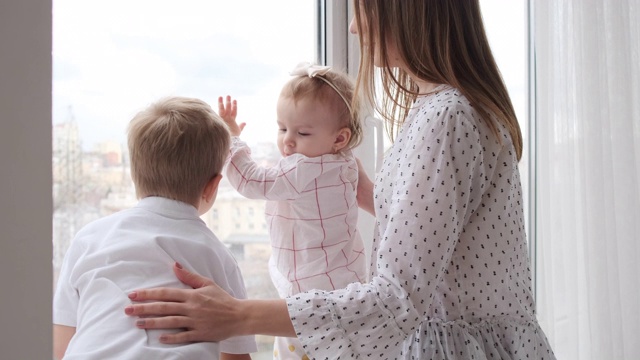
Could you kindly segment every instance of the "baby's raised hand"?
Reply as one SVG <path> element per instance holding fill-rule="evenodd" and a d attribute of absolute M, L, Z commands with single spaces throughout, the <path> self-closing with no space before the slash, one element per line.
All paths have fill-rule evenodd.
<path fill-rule="evenodd" d="M 239 136 L 244 128 L 246 124 L 242 123 L 238 124 L 236 121 L 237 111 L 237 101 L 235 100 L 232 101 L 230 96 L 228 94 L 226 97 L 226 103 L 222 96 L 219 97 L 218 102 L 219 111 L 218 112 L 219 115 L 223 120 L 226 124 L 232 136 Z"/>

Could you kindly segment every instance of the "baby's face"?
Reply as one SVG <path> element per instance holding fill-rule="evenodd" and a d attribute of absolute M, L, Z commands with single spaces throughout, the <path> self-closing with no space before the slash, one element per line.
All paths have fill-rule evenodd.
<path fill-rule="evenodd" d="M 297 153 L 310 157 L 316 157 L 321 155 L 334 153 L 338 150 L 335 145 L 340 127 L 338 126 L 335 112 L 327 106 L 313 99 L 302 99 L 295 102 L 291 97 L 281 96 L 278 101 L 277 110 L 278 136 L 278 147 L 282 156 L 288 156 Z"/>

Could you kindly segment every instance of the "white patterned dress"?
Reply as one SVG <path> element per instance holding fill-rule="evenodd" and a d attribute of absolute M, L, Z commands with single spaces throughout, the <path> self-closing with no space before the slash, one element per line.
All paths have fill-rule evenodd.
<path fill-rule="evenodd" d="M 554 355 L 536 319 L 523 214 L 522 193 L 514 148 L 506 128 L 499 126 L 501 144 L 466 98 L 453 88 L 441 84 L 434 93 L 418 98 L 391 148 L 385 155 L 384 163 L 375 180 L 374 197 L 377 225 L 372 254 L 372 276 L 368 284 L 351 284 L 345 289 L 333 291 L 312 291 L 288 297 L 287 304 L 297 335 L 312 359 L 555 359 Z"/>

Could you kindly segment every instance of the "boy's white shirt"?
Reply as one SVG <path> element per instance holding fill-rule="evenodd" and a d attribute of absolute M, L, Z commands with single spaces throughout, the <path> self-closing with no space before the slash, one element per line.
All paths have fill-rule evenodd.
<path fill-rule="evenodd" d="M 66 254 L 58 281 L 54 298 L 54 324 L 76 327 L 76 332 L 67 349 L 65 359 L 150 358 L 215 358 L 220 351 L 228 353 L 249 353 L 257 351 L 254 336 L 233 338 L 219 343 L 199 343 L 176 346 L 158 343 L 159 336 L 168 330 L 142 330 L 135 327 L 136 318 L 124 315 L 124 308 L 131 303 L 126 295 L 133 290 L 154 287 L 171 287 L 188 288 L 175 277 L 171 267 L 177 261 L 188 269 L 213 280 L 233 296 L 239 298 L 246 298 L 244 283 L 236 261 L 228 250 L 206 226 L 193 206 L 180 202 L 158 197 L 148 197 L 140 201 L 134 208 L 122 211 L 90 223 L 78 233 Z"/>

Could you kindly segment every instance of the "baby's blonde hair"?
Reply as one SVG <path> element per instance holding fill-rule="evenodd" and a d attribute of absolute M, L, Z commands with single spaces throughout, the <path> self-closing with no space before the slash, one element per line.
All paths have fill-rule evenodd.
<path fill-rule="evenodd" d="M 351 149 L 359 145 L 362 140 L 363 131 L 360 119 L 360 112 L 354 105 L 353 99 L 354 89 L 354 83 L 347 74 L 332 69 L 324 75 L 316 75 L 316 77 L 302 76 L 295 76 L 284 85 L 280 96 L 291 97 L 295 102 L 304 99 L 312 99 L 320 102 L 334 110 L 337 116 L 338 125 L 342 127 L 348 127 L 351 131 L 351 137 L 346 148 Z M 328 81 L 331 85 L 327 84 Z"/>
<path fill-rule="evenodd" d="M 225 124 L 207 103 L 198 99 L 181 97 L 168 97 L 158 101 L 136 115 L 130 122 L 128 132 L 128 142 L 131 164 L 131 173 L 138 198 L 153 196 L 160 196 L 196 205 L 207 183 L 215 176 L 221 172 L 227 157 L 230 145 L 230 134 Z"/>

